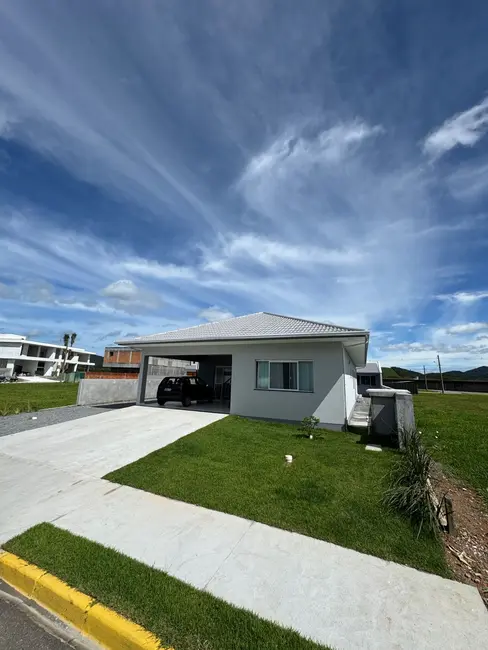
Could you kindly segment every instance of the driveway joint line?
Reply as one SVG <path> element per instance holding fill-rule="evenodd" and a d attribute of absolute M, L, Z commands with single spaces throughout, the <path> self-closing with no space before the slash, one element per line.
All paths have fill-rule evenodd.
<path fill-rule="evenodd" d="M 227 555 L 222 561 L 212 575 L 207 581 L 203 587 L 203 590 L 207 590 L 207 588 L 210 583 L 214 578 L 230 557 L 256 522 L 254 521 L 250 521 L 249 525 L 242 534 L 238 540 L 233 546 Z"/>

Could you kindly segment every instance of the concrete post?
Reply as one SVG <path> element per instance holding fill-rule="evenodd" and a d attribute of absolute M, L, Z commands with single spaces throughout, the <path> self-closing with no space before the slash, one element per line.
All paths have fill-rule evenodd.
<path fill-rule="evenodd" d="M 413 401 L 412 396 L 409 391 L 403 390 L 397 390 L 395 398 L 396 424 L 397 422 L 398 440 L 400 449 L 404 449 L 407 440 L 411 434 L 416 428 Z"/>
<path fill-rule="evenodd" d="M 136 403 L 138 405 L 143 405 L 145 401 L 146 388 L 148 371 L 149 359 L 149 355 L 141 354 L 140 370 L 137 388 Z"/>

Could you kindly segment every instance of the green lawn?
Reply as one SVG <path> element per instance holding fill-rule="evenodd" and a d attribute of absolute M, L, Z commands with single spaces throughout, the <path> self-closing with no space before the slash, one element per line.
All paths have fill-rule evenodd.
<path fill-rule="evenodd" d="M 290 629 L 285 629 L 264 620 L 251 613 L 228 604 L 203 591 L 198 590 L 164 573 L 102 546 L 45 523 L 34 527 L 4 545 L 5 549 L 52 573 L 69 584 L 129 618 L 155 634 L 165 646 L 169 645 L 178 650 L 282 650 L 327 650 L 323 647 L 305 639 Z"/>
<path fill-rule="evenodd" d="M 46 408 L 71 405 L 76 403 L 78 384 L 70 383 L 61 383 L 53 381 L 52 383 L 16 383 L 0 384 L 0 416 L 10 415 L 23 412 L 34 411 Z"/>
<path fill-rule="evenodd" d="M 479 491 L 488 503 L 488 395 L 484 394 L 477 395 L 422 393 L 414 397 L 417 427 L 422 433 L 425 443 L 435 459 L 456 476 Z"/>
<path fill-rule="evenodd" d="M 418 540 L 409 522 L 380 505 L 385 479 L 397 452 L 385 450 L 381 453 L 366 452 L 357 435 L 326 431 L 321 439 L 308 440 L 302 437 L 295 426 L 229 416 L 106 476 L 109 480 L 165 496 L 233 514 L 328 541 L 363 552 L 443 575 L 448 575 L 440 542 L 428 536 L 421 536 Z M 284 462 L 284 454 L 292 454 L 296 460 L 288 467 Z"/>

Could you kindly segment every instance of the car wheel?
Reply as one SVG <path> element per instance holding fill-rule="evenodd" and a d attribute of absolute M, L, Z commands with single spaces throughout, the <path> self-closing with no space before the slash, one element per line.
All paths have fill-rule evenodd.
<path fill-rule="evenodd" d="M 191 399 L 189 396 L 185 396 L 182 401 L 182 405 L 185 407 L 189 407 L 191 404 Z"/>
<path fill-rule="evenodd" d="M 158 400 L 158 405 L 160 406 L 164 406 L 166 402 L 165 400 Z"/>

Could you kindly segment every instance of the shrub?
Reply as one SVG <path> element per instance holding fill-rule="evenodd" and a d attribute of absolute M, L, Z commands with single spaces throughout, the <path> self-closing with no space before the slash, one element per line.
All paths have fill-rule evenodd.
<path fill-rule="evenodd" d="M 320 422 L 320 420 L 318 417 L 311 415 L 303 418 L 301 425 L 302 430 L 306 432 L 306 434 L 310 437 L 315 433 Z"/>
<path fill-rule="evenodd" d="M 436 536 L 439 531 L 437 513 L 431 499 L 430 492 L 429 478 L 432 468 L 433 460 L 421 442 L 420 435 L 416 430 L 405 436 L 405 447 L 399 458 L 393 466 L 389 475 L 389 486 L 384 494 L 383 501 L 384 505 L 400 512 L 409 518 L 415 526 L 418 526 L 418 536 L 423 528 Z"/>

